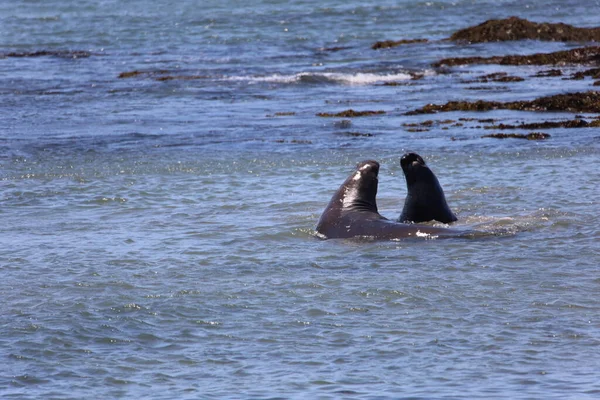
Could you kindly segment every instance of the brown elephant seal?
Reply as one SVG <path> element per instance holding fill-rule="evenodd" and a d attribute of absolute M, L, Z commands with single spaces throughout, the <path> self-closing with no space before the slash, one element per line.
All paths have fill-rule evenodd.
<path fill-rule="evenodd" d="M 408 193 L 407 194 L 402 212 L 398 220 L 400 222 L 412 222 L 416 223 L 434 220 L 444 223 L 450 223 L 458 220 L 447 204 L 444 193 L 435 175 L 426 164 L 422 157 L 415 153 L 408 153 L 402 156 L 400 163 L 406 179 Z"/>
<path fill-rule="evenodd" d="M 362 237 L 377 239 L 399 239 L 411 237 L 452 236 L 459 236 L 466 233 L 460 231 L 424 225 L 401 223 L 389 220 L 379 214 L 376 202 L 378 183 L 379 162 L 368 160 L 358 164 L 356 170 L 351 174 L 334 194 L 319 220 L 316 229 L 320 237 L 328 239 Z"/>

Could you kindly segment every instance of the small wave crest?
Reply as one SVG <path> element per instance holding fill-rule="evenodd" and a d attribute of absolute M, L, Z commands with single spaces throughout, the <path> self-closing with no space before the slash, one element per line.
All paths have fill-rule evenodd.
<path fill-rule="evenodd" d="M 392 81 L 403 81 L 413 79 L 413 75 L 404 72 L 384 74 L 370 73 L 349 73 L 327 72 L 319 73 L 304 72 L 300 73 L 287 75 L 283 74 L 275 74 L 264 76 L 235 76 L 224 78 L 225 80 L 234 81 L 243 81 L 251 83 L 277 83 L 290 84 L 295 83 L 320 84 L 366 85 Z"/>

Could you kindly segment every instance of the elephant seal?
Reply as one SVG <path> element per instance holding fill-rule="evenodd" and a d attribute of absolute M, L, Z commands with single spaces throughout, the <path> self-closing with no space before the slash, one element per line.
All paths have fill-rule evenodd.
<path fill-rule="evenodd" d="M 378 183 L 379 162 L 368 160 L 358 164 L 356 169 L 345 181 L 334 194 L 319 220 L 316 229 L 320 237 L 328 239 L 339 238 L 367 237 L 377 239 L 398 239 L 410 237 L 429 236 L 458 236 L 465 233 L 459 231 L 424 225 L 401 223 L 389 220 L 379 214 L 376 202 Z"/>
<path fill-rule="evenodd" d="M 398 220 L 400 222 L 412 222 L 416 223 L 434 220 L 444 223 L 450 223 L 458 220 L 447 204 L 444 193 L 436 177 L 426 164 L 424 160 L 416 153 L 408 153 L 402 156 L 400 163 L 406 179 L 408 193 L 407 194 L 402 212 Z"/>

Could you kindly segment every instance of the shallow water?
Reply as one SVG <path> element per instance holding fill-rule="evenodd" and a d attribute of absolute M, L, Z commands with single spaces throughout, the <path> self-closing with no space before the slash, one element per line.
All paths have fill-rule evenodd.
<path fill-rule="evenodd" d="M 406 112 L 425 105 L 459 99 L 521 100 L 570 91 L 592 90 L 591 82 L 529 77 L 546 67 L 469 66 L 440 71 L 429 65 L 442 57 L 543 52 L 572 48 L 581 44 L 526 42 L 466 46 L 440 41 L 456 30 L 491 18 L 511 16 L 583 26 L 597 26 L 598 2 L 577 1 L 566 8 L 562 2 L 378 2 L 377 6 L 355 2 L 260 2 L 251 6 L 237 2 L 127 2 L 0 2 L 1 53 L 49 50 L 88 51 L 90 57 L 1 57 L 0 184 L 2 226 L 0 237 L 1 354 L 5 367 L 0 375 L 2 398 L 446 398 L 597 398 L 600 394 L 600 317 L 598 165 L 600 131 L 596 128 L 551 129 L 548 141 L 485 139 L 484 118 L 509 123 L 572 119 L 573 114 L 502 111 L 406 116 Z M 312 229 L 332 194 L 361 159 L 380 161 L 379 211 L 390 219 L 399 216 L 406 191 L 399 159 L 406 150 L 419 152 L 438 176 L 461 229 L 476 229 L 490 234 L 469 239 L 378 241 L 318 240 Z M 498 70 L 528 78 L 516 83 L 467 84 L 463 82 Z M 434 41 L 375 52 L 369 48 L 376 40 L 426 37 Z M 387 111 L 381 115 L 353 119 L 316 117 L 317 113 L 350 109 Z M 162 70 L 178 78 L 159 82 L 160 73 L 119 79 L 120 72 Z M 404 124 L 434 121 L 427 131 L 415 131 Z M 566 74 L 580 67 L 562 67 Z"/>

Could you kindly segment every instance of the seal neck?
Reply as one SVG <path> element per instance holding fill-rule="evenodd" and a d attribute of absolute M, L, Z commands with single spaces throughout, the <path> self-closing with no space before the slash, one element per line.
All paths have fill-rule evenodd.
<path fill-rule="evenodd" d="M 349 180 L 350 184 L 346 185 L 342 200 L 343 208 L 344 209 L 355 211 L 361 211 L 378 212 L 376 201 L 376 197 L 378 185 L 377 178 L 371 179 L 356 179 L 352 176 Z"/>
<path fill-rule="evenodd" d="M 438 184 L 435 174 L 425 165 L 413 167 L 404 171 L 406 182 L 408 186 L 412 186 L 418 182 L 421 183 L 427 182 L 425 183 L 436 185 L 434 184 Z"/>

